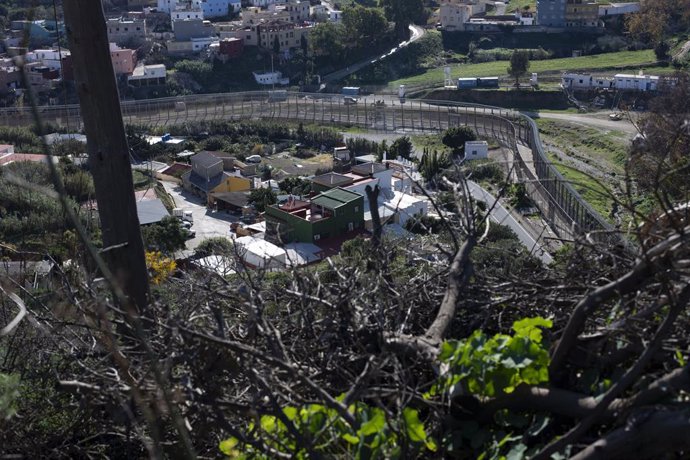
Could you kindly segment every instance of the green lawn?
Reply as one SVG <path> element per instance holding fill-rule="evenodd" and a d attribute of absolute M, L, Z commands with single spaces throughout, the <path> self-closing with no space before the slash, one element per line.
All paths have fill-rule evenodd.
<path fill-rule="evenodd" d="M 614 201 L 606 187 L 594 178 L 586 174 L 560 162 L 554 155 L 548 154 L 549 159 L 556 168 L 581 196 L 588 203 L 605 219 L 610 220 L 610 214 Z"/>
<path fill-rule="evenodd" d="M 536 61 L 532 61 L 529 71 L 538 73 L 580 70 L 620 70 L 643 67 L 648 70 L 655 66 L 656 60 L 652 50 L 641 50 L 639 51 L 628 51 L 570 58 L 564 58 Z M 507 76 L 508 61 L 495 61 L 486 63 L 472 64 L 457 64 L 451 66 L 453 78 L 471 77 Z M 431 69 L 421 74 L 389 82 L 389 86 L 396 87 L 401 84 L 416 85 L 442 83 L 444 78 L 443 67 Z M 668 68 L 655 68 L 654 72 L 661 71 L 668 71 Z"/>

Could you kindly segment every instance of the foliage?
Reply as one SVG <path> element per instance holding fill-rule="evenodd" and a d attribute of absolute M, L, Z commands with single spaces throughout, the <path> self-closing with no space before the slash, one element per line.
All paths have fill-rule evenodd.
<path fill-rule="evenodd" d="M 511 56 L 510 60 L 510 64 L 507 70 L 508 75 L 515 79 L 515 86 L 519 88 L 519 78 L 526 74 L 530 67 L 529 54 L 523 51 L 515 50 Z"/>
<path fill-rule="evenodd" d="M 520 183 L 516 184 L 511 184 L 508 192 L 510 205 L 515 208 L 520 209 L 529 207 L 533 204 L 527 193 L 524 183 Z"/>
<path fill-rule="evenodd" d="M 248 202 L 254 206 L 256 210 L 260 213 L 264 212 L 266 207 L 273 204 L 277 203 L 277 197 L 274 191 L 270 188 L 256 188 L 251 191 L 248 200 Z"/>
<path fill-rule="evenodd" d="M 337 55 L 342 51 L 344 30 L 342 25 L 330 22 L 316 24 L 309 35 L 309 42 L 311 50 L 316 56 Z"/>
<path fill-rule="evenodd" d="M 424 424 L 420 419 L 418 410 L 408 407 L 403 408 L 401 416 L 393 418 L 380 408 L 359 402 L 348 405 L 347 411 L 355 420 L 357 428 L 353 428 L 336 409 L 320 404 L 310 404 L 299 407 L 288 406 L 282 409 L 280 416 L 267 415 L 261 416 L 258 424 L 250 423 L 249 431 L 254 438 L 253 442 L 242 442 L 235 436 L 220 442 L 219 449 L 228 457 L 238 459 L 269 459 L 274 458 L 255 448 L 256 440 L 269 439 L 268 446 L 278 452 L 289 452 L 292 458 L 302 459 L 313 458 L 309 451 L 295 439 L 294 432 L 308 438 L 312 444 L 318 446 L 312 452 L 321 455 L 363 459 L 397 459 L 414 457 L 428 451 L 434 452 L 438 449 L 435 442 L 427 433 Z"/>
<path fill-rule="evenodd" d="M 394 159 L 400 157 L 406 159 L 410 159 L 412 155 L 413 146 L 411 141 L 408 136 L 402 136 L 404 137 L 397 138 L 390 146 L 388 150 L 389 154 L 389 158 Z"/>
<path fill-rule="evenodd" d="M 202 257 L 206 257 L 212 255 L 229 255 L 233 254 L 233 247 L 232 243 L 228 238 L 222 237 L 211 237 L 201 241 L 195 250 L 195 255 Z"/>
<path fill-rule="evenodd" d="M 184 249 L 189 232 L 182 226 L 178 218 L 171 216 L 165 216 L 159 223 L 155 223 L 142 227 L 142 236 L 146 247 L 155 250 L 160 251 L 164 254 L 171 254 L 178 250 Z"/>
<path fill-rule="evenodd" d="M 295 176 L 287 177 L 279 183 L 280 190 L 286 193 L 300 196 L 309 194 L 311 190 L 311 181 L 300 177 Z"/>
<path fill-rule="evenodd" d="M 442 140 L 443 144 L 453 149 L 454 153 L 459 155 L 464 153 L 465 142 L 469 141 L 473 141 L 477 139 L 476 133 L 468 126 L 463 125 L 463 126 L 449 128 L 443 133 Z"/>
<path fill-rule="evenodd" d="M 439 234 L 443 226 L 442 221 L 432 216 L 425 215 L 420 217 L 415 217 L 408 219 L 405 223 L 405 229 L 413 233 L 425 235 L 430 233 L 433 234 Z"/>
<path fill-rule="evenodd" d="M 396 36 L 403 38 L 409 37 L 408 25 L 415 23 L 424 24 L 426 20 L 425 12 L 422 0 L 383 0 L 379 3 L 383 6 L 387 18 L 391 21 L 395 23 Z"/>
<path fill-rule="evenodd" d="M 426 182 L 432 182 L 434 179 L 441 171 L 450 166 L 451 162 L 448 156 L 444 153 L 438 153 L 435 149 L 432 153 L 425 149 L 419 163 L 419 171 Z"/>
<path fill-rule="evenodd" d="M 657 43 L 654 47 L 654 53 L 658 61 L 664 61 L 668 60 L 670 56 L 669 57 L 670 46 L 667 41 L 662 40 Z"/>
<path fill-rule="evenodd" d="M 213 66 L 209 63 L 198 60 L 182 60 L 175 63 L 174 68 L 177 72 L 182 72 L 188 74 L 203 86 L 208 84 L 212 78 L 213 70 Z"/>
<path fill-rule="evenodd" d="M 16 411 L 15 403 L 17 398 L 20 396 L 19 387 L 19 375 L 11 375 L 0 373 L 0 421 L 4 420 L 8 420 L 15 415 Z"/>
<path fill-rule="evenodd" d="M 345 29 L 345 35 L 348 41 L 358 47 L 370 46 L 382 40 L 386 33 L 388 26 L 386 19 L 381 10 L 374 8 L 366 8 L 359 5 L 354 5 L 343 10 L 342 17 L 342 23 Z"/>
<path fill-rule="evenodd" d="M 549 356 L 548 351 L 542 344 L 542 328 L 551 328 L 552 321 L 537 317 L 516 321 L 513 325 L 513 335 L 497 334 L 490 336 L 479 330 L 474 332 L 468 339 L 456 341 L 447 341 L 442 345 L 439 359 L 443 364 L 439 382 L 432 387 L 430 395 L 445 393 L 452 395 L 464 392 L 485 397 L 493 397 L 513 392 L 517 386 L 522 384 L 535 385 L 548 382 L 549 378 L 548 374 Z"/>
<path fill-rule="evenodd" d="M 174 273 L 177 267 L 174 259 L 166 257 L 159 251 L 146 251 L 146 263 L 150 276 L 152 284 L 157 285 L 161 284 Z"/>
<path fill-rule="evenodd" d="M 640 3 L 641 11 L 637 14 L 626 15 L 626 26 L 628 31 L 633 37 L 650 45 L 660 43 L 670 35 L 678 31 L 687 30 L 690 25 L 690 0 L 642 0 Z"/>

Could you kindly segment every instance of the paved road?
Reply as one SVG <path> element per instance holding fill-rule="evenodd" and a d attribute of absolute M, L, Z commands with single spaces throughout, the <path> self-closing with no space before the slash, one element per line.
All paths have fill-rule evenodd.
<path fill-rule="evenodd" d="M 238 221 L 238 218 L 230 214 L 223 212 L 214 212 L 208 209 L 205 204 L 199 197 L 188 192 L 177 184 L 171 182 L 161 181 L 166 190 L 172 197 L 176 207 L 192 212 L 194 220 L 192 229 L 197 235 L 192 239 L 187 241 L 187 249 L 193 249 L 197 247 L 201 241 L 213 237 L 229 237 L 231 223 Z"/>
<path fill-rule="evenodd" d="M 494 197 L 490 193 L 474 182 L 468 180 L 468 186 L 473 198 L 486 204 L 489 209 L 493 206 L 491 212 L 491 216 L 494 221 L 500 224 L 510 227 L 516 234 L 521 243 L 532 253 L 546 264 L 550 264 L 553 260 L 552 256 L 530 235 L 530 233 L 511 216 L 509 211 Z"/>
<path fill-rule="evenodd" d="M 422 37 L 426 32 L 424 28 L 414 25 L 410 25 L 409 28 L 411 34 L 410 39 L 400 43 L 389 51 L 378 56 L 370 57 L 368 58 L 353 64 L 346 68 L 333 72 L 322 77 L 322 82 L 327 83 L 334 82 L 359 71 L 366 67 L 399 51 L 406 46 Z"/>
<path fill-rule="evenodd" d="M 621 131 L 633 137 L 638 133 L 637 129 L 633 123 L 627 118 L 617 121 L 608 119 L 609 112 L 604 113 L 584 114 L 557 113 L 545 112 L 522 112 L 526 115 L 532 118 L 540 118 L 565 121 L 590 127 L 615 131 Z"/>

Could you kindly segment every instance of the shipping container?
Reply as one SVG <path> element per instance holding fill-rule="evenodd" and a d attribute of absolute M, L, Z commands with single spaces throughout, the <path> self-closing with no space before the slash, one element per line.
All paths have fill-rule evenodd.
<path fill-rule="evenodd" d="M 458 89 L 464 89 L 473 88 L 477 87 L 477 78 L 458 78 Z"/>
<path fill-rule="evenodd" d="M 483 77 L 477 79 L 477 84 L 479 87 L 486 88 L 498 88 L 499 86 L 499 78 L 497 77 Z"/>

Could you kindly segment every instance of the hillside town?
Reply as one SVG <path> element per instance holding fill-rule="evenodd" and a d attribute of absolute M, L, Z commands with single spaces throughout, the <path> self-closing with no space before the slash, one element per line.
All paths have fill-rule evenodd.
<path fill-rule="evenodd" d="M 186 0 L 0 0 L 0 459 L 340 459 L 645 460 L 690 458 L 690 168 L 690 0 Z"/>

